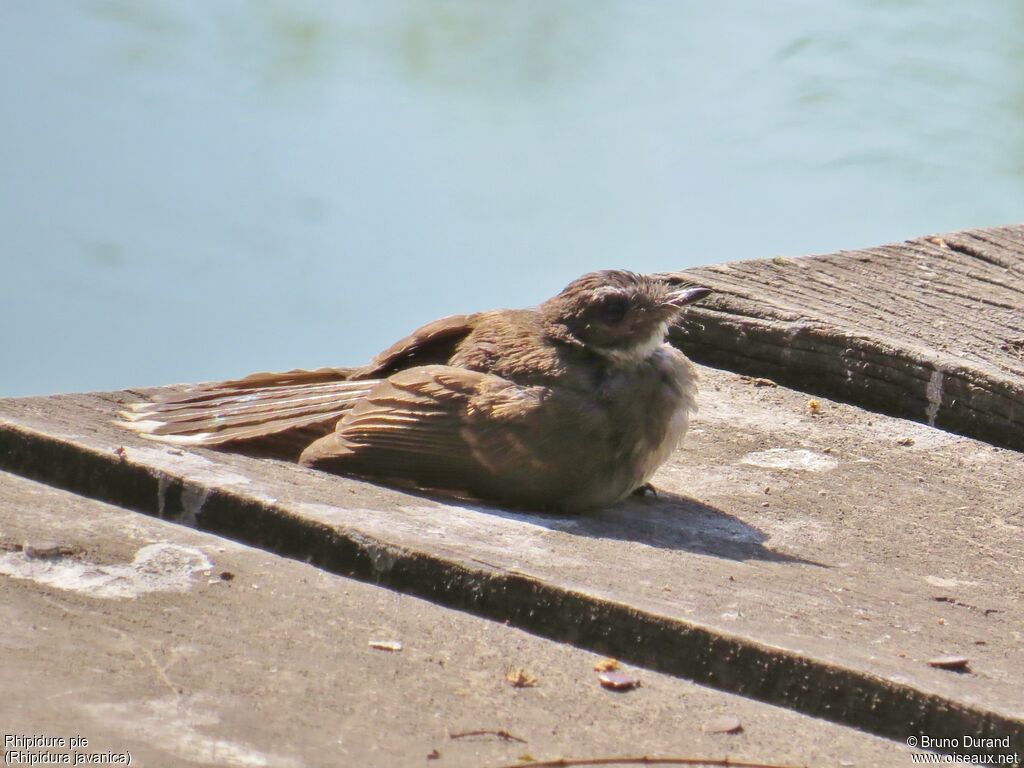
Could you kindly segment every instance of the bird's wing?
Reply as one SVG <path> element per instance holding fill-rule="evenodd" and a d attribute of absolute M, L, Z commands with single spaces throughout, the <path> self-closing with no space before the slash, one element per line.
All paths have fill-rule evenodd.
<path fill-rule="evenodd" d="M 239 380 L 201 385 L 182 391 L 158 394 L 152 401 L 134 404 L 121 413 L 121 426 L 136 432 L 147 438 L 175 444 L 209 446 L 229 444 L 258 447 L 260 452 L 295 458 L 304 445 L 330 431 L 345 412 L 378 383 L 373 380 L 347 380 L 353 369 L 321 369 L 316 371 L 291 371 L 283 373 L 260 373 Z"/>
<path fill-rule="evenodd" d="M 438 364 L 446 364 L 454 353 L 455 347 L 472 331 L 472 325 L 478 314 L 454 315 L 439 319 L 422 326 L 377 355 L 370 364 L 358 370 L 355 375 L 362 378 L 382 378 L 398 371 L 418 366 Z"/>
<path fill-rule="evenodd" d="M 542 387 L 522 387 L 500 377 L 454 367 L 433 365 L 403 370 L 380 382 L 340 420 L 334 432 L 316 441 L 302 453 L 301 463 L 331 472 L 384 479 L 426 488 L 485 493 L 494 498 L 511 488 L 528 498 L 532 487 L 549 479 L 550 469 L 544 455 L 540 411 L 550 392 Z"/>
<path fill-rule="evenodd" d="M 298 370 L 276 373 L 256 373 L 241 379 L 200 385 L 181 391 L 159 394 L 150 402 L 135 404 L 122 413 L 120 425 L 151 439 L 185 445 L 216 446 L 226 444 L 292 459 L 313 440 L 331 431 L 338 419 L 387 374 L 425 363 L 447 362 L 455 347 L 470 331 L 474 315 L 458 315 L 437 320 L 418 329 L 377 356 L 372 363 L 361 368 L 323 368 L 310 371 Z"/>

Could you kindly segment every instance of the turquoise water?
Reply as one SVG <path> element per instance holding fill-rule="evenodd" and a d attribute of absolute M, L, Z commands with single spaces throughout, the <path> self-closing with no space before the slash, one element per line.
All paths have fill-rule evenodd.
<path fill-rule="evenodd" d="M 9 0 L 0 5 L 0 259 L 4 301 L 0 305 L 0 394 L 19 395 L 223 378 L 258 370 L 359 363 L 418 324 L 446 313 L 538 303 L 581 272 L 611 266 L 658 271 L 736 259 L 796 255 L 878 244 L 921 234 L 1024 221 L 1024 5 L 1007 0 L 982 3 L 864 2 L 560 2 L 192 0 Z"/>

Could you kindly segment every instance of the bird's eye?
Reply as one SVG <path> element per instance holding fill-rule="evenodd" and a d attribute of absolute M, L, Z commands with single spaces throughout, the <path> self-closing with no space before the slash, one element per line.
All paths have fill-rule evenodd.
<path fill-rule="evenodd" d="M 628 309 L 628 303 L 625 298 L 617 297 L 611 298 L 604 302 L 601 307 L 601 315 L 603 320 L 611 324 L 619 324 L 624 318 Z"/>

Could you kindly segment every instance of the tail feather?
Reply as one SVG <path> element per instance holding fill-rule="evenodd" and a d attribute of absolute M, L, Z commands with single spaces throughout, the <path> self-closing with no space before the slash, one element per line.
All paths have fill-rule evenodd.
<path fill-rule="evenodd" d="M 337 420 L 346 411 L 342 410 L 335 414 L 331 414 L 324 418 L 312 418 L 308 416 L 251 423 L 246 425 L 239 425 L 223 430 L 208 430 L 177 429 L 174 425 L 161 422 L 143 422 L 121 423 L 126 428 L 138 432 L 143 438 L 176 445 L 217 446 L 229 443 L 244 443 L 251 440 L 260 440 L 299 429 L 307 429 L 322 426 L 318 433 L 326 434 Z"/>
<path fill-rule="evenodd" d="M 272 452 L 275 446 L 286 452 L 293 451 L 296 443 L 330 432 L 338 420 L 379 382 L 371 379 L 356 380 L 338 379 L 349 374 L 349 369 L 322 369 L 317 371 L 292 371 L 280 374 L 258 374 L 241 380 L 204 385 L 180 392 L 160 394 L 150 402 L 133 404 L 120 414 L 119 426 L 138 433 L 145 438 L 178 445 L 213 446 L 229 444 L 243 448 L 250 444 Z"/>
<path fill-rule="evenodd" d="M 285 386 L 289 384 L 298 384 L 307 385 L 319 383 L 336 383 L 342 381 L 354 380 L 358 372 L 362 370 L 357 368 L 322 368 L 313 370 L 296 369 L 284 372 L 261 372 L 248 375 L 240 379 L 230 380 L 200 386 L 195 389 L 203 391 L 221 389 L 241 390 L 247 388 L 264 388 L 272 386 Z"/>
<path fill-rule="evenodd" d="M 277 427 L 290 423 L 296 417 L 301 423 L 312 418 L 317 422 L 331 418 L 340 418 L 357 400 L 368 392 L 368 387 L 360 391 L 335 396 L 331 399 L 315 402 L 272 399 L 269 403 L 257 401 L 233 408 L 194 409 L 187 412 L 166 412 L 160 409 L 121 415 L 137 431 L 144 431 L 154 435 L 208 432 L 213 432 L 231 435 L 233 429 L 251 426 Z"/>
<path fill-rule="evenodd" d="M 363 396 L 375 382 L 370 379 L 353 382 L 343 382 L 333 386 L 315 385 L 308 387 L 270 387 L 260 390 L 254 389 L 224 393 L 215 399 L 179 399 L 172 401 L 155 401 L 134 404 L 121 414 L 126 421 L 139 421 L 151 419 L 155 413 L 175 421 L 188 421 L 196 417 L 207 417 L 214 414 L 225 419 L 236 414 L 254 415 L 258 413 L 272 414 L 280 411 L 306 408 L 311 410 L 320 406 Z"/>

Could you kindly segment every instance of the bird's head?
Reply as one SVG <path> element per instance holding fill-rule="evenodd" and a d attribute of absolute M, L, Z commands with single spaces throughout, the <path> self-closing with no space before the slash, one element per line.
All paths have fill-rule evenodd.
<path fill-rule="evenodd" d="M 708 295 L 711 289 L 700 287 L 674 288 L 656 278 L 620 270 L 607 270 L 587 274 L 573 281 L 559 294 L 541 305 L 540 309 L 547 322 L 566 331 L 573 339 L 602 356 L 618 362 L 638 361 L 647 357 L 663 342 L 667 328 L 684 306 Z"/>

